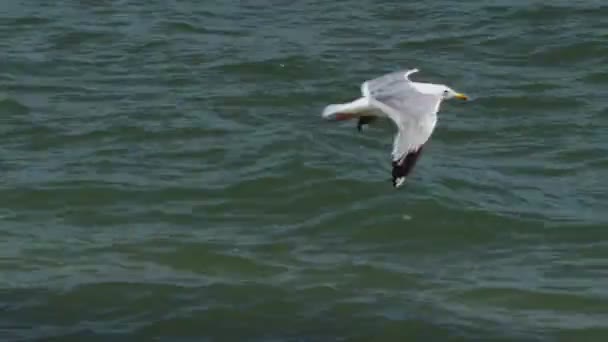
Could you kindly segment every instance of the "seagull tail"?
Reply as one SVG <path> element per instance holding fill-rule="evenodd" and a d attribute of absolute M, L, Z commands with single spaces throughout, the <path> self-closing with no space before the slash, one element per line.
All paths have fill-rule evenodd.
<path fill-rule="evenodd" d="M 360 98 L 351 102 L 338 104 L 333 104 L 327 105 L 324 109 L 322 113 L 322 118 L 329 120 L 335 120 L 337 121 L 342 120 L 353 119 L 358 117 L 369 110 L 369 101 L 365 98 Z"/>

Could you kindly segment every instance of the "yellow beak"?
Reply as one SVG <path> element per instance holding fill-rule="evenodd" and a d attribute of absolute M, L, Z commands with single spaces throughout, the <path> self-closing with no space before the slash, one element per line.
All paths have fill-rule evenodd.
<path fill-rule="evenodd" d="M 453 96 L 456 98 L 462 100 L 468 100 L 468 96 L 465 95 L 460 93 L 457 93 Z"/>

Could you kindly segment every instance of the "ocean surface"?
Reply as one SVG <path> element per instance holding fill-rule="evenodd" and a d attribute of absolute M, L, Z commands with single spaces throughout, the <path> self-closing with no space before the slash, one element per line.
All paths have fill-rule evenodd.
<path fill-rule="evenodd" d="M 608 7 L 607 1 L 447 1 L 283 1 L 186 0 L 146 1 L 4 0 L 0 8 L 0 341 L 607 341 L 608 335 Z M 358 133 L 355 122 L 327 122 L 320 117 L 324 106 L 358 98 L 361 82 L 394 70 L 418 68 L 413 80 L 442 83 L 470 96 L 470 102 L 449 101 L 442 104 L 438 125 L 407 183 L 399 189 L 392 188 L 390 155 L 395 125 L 384 119 Z"/>

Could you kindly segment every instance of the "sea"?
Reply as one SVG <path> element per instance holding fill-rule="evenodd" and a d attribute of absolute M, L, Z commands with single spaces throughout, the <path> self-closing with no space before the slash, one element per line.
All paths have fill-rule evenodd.
<path fill-rule="evenodd" d="M 192 0 L 3 0 L 0 6 L 0 341 L 608 341 L 608 1 L 471 0 L 381 1 Z M 384 118 L 357 131 L 356 121 L 327 121 L 320 116 L 325 105 L 358 99 L 362 82 L 390 72 L 415 68 L 412 81 L 441 83 L 469 96 L 469 101 L 449 100 L 442 104 L 436 129 L 403 187 L 392 188 L 391 153 L 396 126 Z"/>

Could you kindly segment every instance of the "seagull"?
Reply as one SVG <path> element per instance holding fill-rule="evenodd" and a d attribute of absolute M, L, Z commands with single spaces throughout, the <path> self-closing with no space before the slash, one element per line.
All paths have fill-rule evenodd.
<path fill-rule="evenodd" d="M 350 102 L 327 105 L 322 112 L 322 117 L 327 120 L 338 121 L 357 119 L 357 128 L 360 132 L 362 127 L 371 123 L 382 117 L 391 119 L 397 127 L 397 132 L 394 137 L 392 153 L 392 184 L 395 189 L 403 185 L 419 158 L 425 144 L 432 134 L 437 122 L 437 113 L 443 100 L 453 99 L 468 100 L 468 96 L 455 91 L 446 85 L 441 84 L 414 82 L 409 79 L 412 74 L 419 72 L 418 68 L 413 69 L 396 71 L 366 81 L 361 84 L 361 97 Z"/>

